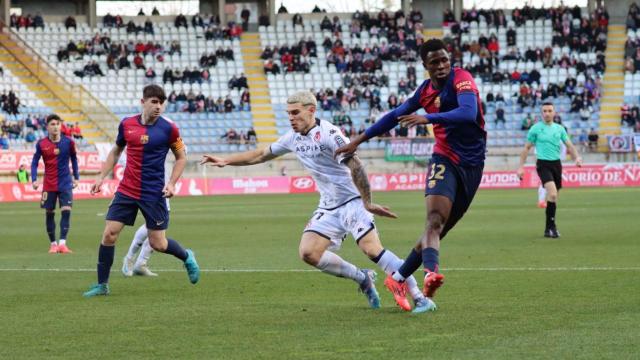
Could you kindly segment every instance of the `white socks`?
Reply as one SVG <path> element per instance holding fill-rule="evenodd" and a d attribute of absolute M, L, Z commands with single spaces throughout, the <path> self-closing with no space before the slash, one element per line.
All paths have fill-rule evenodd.
<path fill-rule="evenodd" d="M 145 224 L 144 224 L 138 228 L 135 234 L 126 257 L 130 258 L 128 259 L 133 259 L 145 240 L 148 236 L 148 231 Z"/>
<path fill-rule="evenodd" d="M 382 252 L 384 252 L 377 262 L 378 266 L 387 274 L 389 275 L 393 274 L 394 279 L 397 281 L 405 281 L 413 299 L 420 299 L 424 297 L 421 290 L 418 288 L 417 283 L 413 275 L 406 279 L 396 271 L 403 265 L 404 261 L 397 257 L 392 251 L 386 249 Z M 396 276 L 398 277 L 396 280 Z"/>
<path fill-rule="evenodd" d="M 150 245 L 148 239 L 146 239 L 143 244 L 139 255 L 134 266 L 134 269 L 139 267 L 143 265 L 146 265 L 150 257 L 154 250 L 153 249 Z"/>
<path fill-rule="evenodd" d="M 538 189 L 538 202 L 546 202 L 546 191 L 544 187 L 543 186 L 539 186 Z"/>
<path fill-rule="evenodd" d="M 360 284 L 365 281 L 365 274 L 354 265 L 343 260 L 341 257 L 334 253 L 326 250 L 315 267 L 326 273 L 339 277 L 350 278 Z"/>

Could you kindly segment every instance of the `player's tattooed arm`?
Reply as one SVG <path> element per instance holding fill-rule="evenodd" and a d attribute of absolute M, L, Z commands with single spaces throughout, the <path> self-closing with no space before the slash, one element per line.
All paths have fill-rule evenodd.
<path fill-rule="evenodd" d="M 371 203 L 371 195 L 370 186 L 366 172 L 362 163 L 357 156 L 352 156 L 352 157 L 345 159 L 345 163 L 350 170 L 351 174 L 354 184 L 360 193 L 363 202 L 366 205 Z"/>
<path fill-rule="evenodd" d="M 396 214 L 390 211 L 388 207 L 376 204 L 371 202 L 372 199 L 370 186 L 367 174 L 362 163 L 358 157 L 354 155 L 354 156 L 345 159 L 345 164 L 350 169 L 353 182 L 360 193 L 366 210 L 376 215 L 393 218 L 397 218 Z"/>

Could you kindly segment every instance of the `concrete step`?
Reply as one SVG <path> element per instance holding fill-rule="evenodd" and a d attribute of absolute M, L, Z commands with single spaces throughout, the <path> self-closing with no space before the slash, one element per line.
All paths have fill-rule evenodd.
<path fill-rule="evenodd" d="M 276 127 L 276 122 L 274 121 L 257 121 L 257 120 L 253 122 L 253 123 L 255 127 L 265 128 L 270 127 Z"/>
<path fill-rule="evenodd" d="M 271 120 L 275 121 L 275 117 L 273 113 L 261 113 L 253 112 L 252 110 L 252 116 L 254 119 L 254 121 L 258 119 L 261 120 Z M 251 106 L 254 107 L 253 103 L 252 102 Z"/>
<path fill-rule="evenodd" d="M 258 137 L 259 138 L 263 135 L 277 135 L 277 129 L 273 128 L 257 128 L 256 126 L 255 130 Z"/>

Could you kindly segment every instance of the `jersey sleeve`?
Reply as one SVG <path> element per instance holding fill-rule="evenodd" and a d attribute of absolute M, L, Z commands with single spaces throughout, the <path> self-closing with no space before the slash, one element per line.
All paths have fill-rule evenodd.
<path fill-rule="evenodd" d="M 41 152 L 40 141 L 36 142 L 34 157 L 33 155 L 31 166 L 31 179 L 34 183 L 37 179 L 37 170 L 39 161 L 41 157 Z"/>
<path fill-rule="evenodd" d="M 72 166 L 73 175 L 75 180 L 79 180 L 79 169 L 77 157 L 77 152 L 75 142 L 72 140 L 70 140 L 69 149 L 69 153 Z"/>
<path fill-rule="evenodd" d="M 530 128 L 527 134 L 527 142 L 534 144 L 536 144 L 537 138 L 536 126 Z"/>
<path fill-rule="evenodd" d="M 454 76 L 453 83 L 456 95 L 467 92 L 478 93 L 478 89 L 472 76 L 468 71 L 464 70 L 458 70 Z"/>
<path fill-rule="evenodd" d="M 277 156 L 280 156 L 285 154 L 291 152 L 290 145 L 291 147 L 291 131 L 282 136 L 275 142 L 270 145 L 270 149 L 271 153 Z"/>
<path fill-rule="evenodd" d="M 331 154 L 335 155 L 336 150 L 341 147 L 344 146 L 350 142 L 349 138 L 347 137 L 336 127 L 335 129 L 336 131 L 331 135 L 331 131 L 327 132 L 328 138 L 324 143 L 331 149 Z M 335 158 L 340 164 L 346 159 L 350 158 L 354 154 L 347 154 L 341 153 Z"/>
<path fill-rule="evenodd" d="M 118 131 L 116 139 L 116 145 L 122 148 L 126 146 L 126 140 L 124 136 L 124 128 L 123 121 L 121 121 L 118 128 Z"/>
<path fill-rule="evenodd" d="M 561 135 L 560 133 L 561 141 L 564 143 L 566 143 L 569 139 L 567 132 L 564 126 L 560 126 L 561 128 Z"/>
<path fill-rule="evenodd" d="M 170 148 L 174 151 L 179 151 L 185 149 L 185 145 L 182 139 L 181 139 L 179 130 L 176 124 L 175 123 L 171 123 L 171 132 L 169 138 L 169 144 Z"/>

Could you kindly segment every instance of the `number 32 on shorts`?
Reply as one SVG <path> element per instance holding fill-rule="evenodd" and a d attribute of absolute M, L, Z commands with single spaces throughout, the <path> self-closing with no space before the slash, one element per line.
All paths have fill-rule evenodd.
<path fill-rule="evenodd" d="M 444 176 L 443 175 L 446 169 L 446 165 L 433 163 L 432 162 L 431 167 L 429 174 L 428 183 L 428 187 L 431 188 L 435 187 L 436 181 L 439 180 L 443 180 Z"/>

